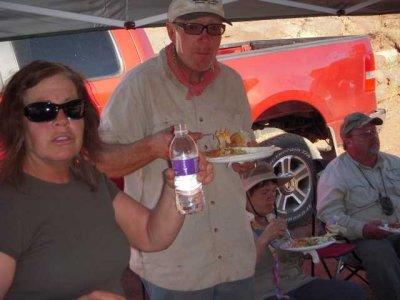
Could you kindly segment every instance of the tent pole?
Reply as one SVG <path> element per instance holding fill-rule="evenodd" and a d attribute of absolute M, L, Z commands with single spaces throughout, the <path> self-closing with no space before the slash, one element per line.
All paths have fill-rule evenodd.
<path fill-rule="evenodd" d="M 98 17 L 76 13 L 68 12 L 52 9 L 43 8 L 34 6 L 12 3 L 4 1 L 0 1 L 0 8 L 16 11 L 60 18 L 64 19 L 68 19 L 91 23 L 104 25 L 108 26 L 124 28 L 128 26 L 133 28 L 136 27 L 143 26 L 168 19 L 166 13 L 153 16 L 141 19 L 134 22 L 128 22 L 107 18 Z M 238 1 L 239 0 L 222 0 L 223 4 L 226 4 Z"/>
<path fill-rule="evenodd" d="M 368 0 L 370 1 L 365 1 L 365 3 L 361 3 L 350 7 L 343 10 L 345 15 L 361 9 L 363 8 L 379 2 L 381 2 L 381 0 Z"/>
<path fill-rule="evenodd" d="M 68 12 L 57 10 L 38 7 L 27 5 L 12 3 L 4 1 L 0 1 L 0 8 L 16 11 L 34 14 L 47 16 L 56 17 L 64 19 L 68 19 L 86 22 L 105 25 L 115 27 L 120 27 L 124 29 L 125 21 L 123 21 L 107 18 L 98 17 L 76 13 Z"/>
<path fill-rule="evenodd" d="M 329 8 L 320 6 L 302 3 L 289 0 L 259 0 L 259 1 L 276 4 L 281 5 L 298 8 L 314 11 L 328 13 L 328 14 L 337 15 L 337 11 L 334 9 Z"/>
<path fill-rule="evenodd" d="M 143 26 L 145 25 L 154 23 L 158 21 L 168 20 L 167 19 L 167 13 L 162 13 L 164 14 L 161 14 L 145 18 L 141 19 L 138 20 L 134 22 L 136 28 L 137 27 Z"/>

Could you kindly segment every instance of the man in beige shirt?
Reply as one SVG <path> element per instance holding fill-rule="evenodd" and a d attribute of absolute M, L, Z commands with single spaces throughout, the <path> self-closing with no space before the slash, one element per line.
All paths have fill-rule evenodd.
<path fill-rule="evenodd" d="M 372 118 L 362 113 L 353 113 L 346 117 L 341 128 L 341 134 L 346 152 L 329 163 L 318 182 L 317 197 L 317 204 L 318 216 L 323 222 L 328 223 L 336 222 L 341 234 L 355 241 L 357 245 L 357 253 L 361 259 L 374 293 L 378 299 L 400 299 L 400 234 L 393 234 L 383 225 L 396 223 L 400 222 L 400 158 L 380 151 L 380 143 L 375 125 L 382 125 L 382 120 L 378 118 Z"/>
<path fill-rule="evenodd" d="M 148 208 L 154 207 L 162 186 L 162 171 L 168 164 L 168 146 L 171 140 L 171 130 L 164 130 L 174 124 L 186 123 L 189 131 L 211 133 L 221 129 L 227 129 L 231 132 L 246 131 L 251 135 L 252 120 L 246 95 L 241 78 L 234 70 L 216 61 L 216 54 L 220 44 L 226 21 L 221 0 L 198 1 L 188 0 L 173 0 L 169 7 L 167 29 L 172 43 L 163 49 L 158 56 L 135 68 L 118 87 L 104 111 L 101 127 L 102 138 L 109 143 L 119 143 L 119 153 L 114 144 L 104 150 L 102 169 L 114 176 L 125 175 L 125 189 Z M 202 212 L 187 216 L 181 230 L 173 244 L 166 250 L 155 253 L 133 252 L 130 266 L 144 280 L 150 299 L 253 299 L 253 278 L 256 255 L 252 232 L 245 213 L 246 196 L 238 172 L 245 172 L 255 164 L 246 163 L 229 166 L 222 164 L 214 164 L 214 181 L 204 188 L 206 205 Z M 216 145 L 212 136 L 205 136 L 198 141 L 200 150 L 213 149 Z M 131 172 L 143 166 L 139 172 Z"/>

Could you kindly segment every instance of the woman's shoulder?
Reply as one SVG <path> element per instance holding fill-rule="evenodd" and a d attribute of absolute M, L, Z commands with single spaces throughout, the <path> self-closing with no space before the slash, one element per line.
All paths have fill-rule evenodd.
<path fill-rule="evenodd" d="M 0 182 L 0 215 L 5 214 L 9 214 L 13 211 L 18 211 L 22 204 L 22 207 L 26 201 L 27 197 L 26 193 L 23 190 L 21 186 L 16 186 L 11 184 L 7 182 Z"/>
<path fill-rule="evenodd" d="M 104 194 L 105 192 L 110 196 L 111 200 L 113 200 L 120 190 L 118 186 L 115 181 L 109 178 L 106 174 L 99 171 L 98 174 L 98 188 L 96 189 L 98 193 Z"/>

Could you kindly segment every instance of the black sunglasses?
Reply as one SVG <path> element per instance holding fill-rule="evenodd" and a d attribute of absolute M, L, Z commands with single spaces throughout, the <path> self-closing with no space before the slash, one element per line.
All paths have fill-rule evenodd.
<path fill-rule="evenodd" d="M 221 36 L 225 31 L 226 26 L 223 24 L 211 24 L 205 25 L 198 23 L 188 23 L 172 22 L 183 29 L 186 34 L 193 35 L 199 35 L 206 29 L 207 33 L 212 36 Z"/>
<path fill-rule="evenodd" d="M 364 138 L 371 138 L 373 136 L 378 136 L 378 132 L 376 128 L 370 128 L 372 129 L 365 130 L 365 131 L 358 134 L 351 134 L 350 137 L 355 137 L 353 136 Z"/>
<path fill-rule="evenodd" d="M 85 107 L 83 99 L 75 99 L 62 104 L 55 104 L 49 101 L 39 102 L 33 103 L 28 105 L 24 107 L 24 115 L 32 122 L 46 122 L 53 121 L 57 116 L 61 108 L 64 113 L 69 119 L 73 119 L 75 120 L 83 118 L 85 111 Z"/>

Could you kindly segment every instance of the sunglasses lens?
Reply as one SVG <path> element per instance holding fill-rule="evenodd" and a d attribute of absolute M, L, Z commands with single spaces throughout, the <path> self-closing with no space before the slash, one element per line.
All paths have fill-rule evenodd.
<path fill-rule="evenodd" d="M 213 36 L 219 36 L 223 34 L 225 30 L 225 25 L 223 24 L 210 24 L 209 26 L 208 24 L 207 31 L 208 33 Z"/>
<path fill-rule="evenodd" d="M 190 23 L 186 23 L 184 27 L 184 31 L 188 34 L 195 35 L 200 35 L 203 29 L 203 25 L 202 24 Z"/>
<path fill-rule="evenodd" d="M 85 108 L 84 106 L 84 102 L 80 99 L 76 100 L 74 100 L 66 103 L 62 105 L 62 108 L 66 116 L 71 119 L 81 119 L 84 115 Z"/>
<path fill-rule="evenodd" d="M 78 100 L 73 100 L 63 104 L 59 105 L 54 104 L 50 102 L 38 102 L 27 105 L 24 109 L 24 115 L 32 122 L 46 122 L 53 121 L 57 116 L 59 109 L 62 109 L 67 117 L 71 119 L 80 119 L 84 116 L 85 108 L 83 100 L 77 99 Z"/>
<path fill-rule="evenodd" d="M 35 122 L 45 122 L 49 121 L 54 120 L 57 115 L 57 109 L 55 105 L 51 103 L 47 102 L 37 102 L 26 106 L 24 109 L 24 114 L 30 121 Z"/>

